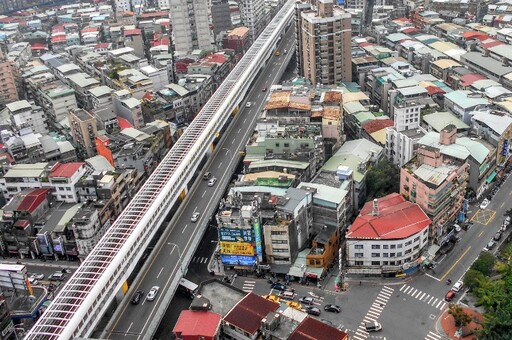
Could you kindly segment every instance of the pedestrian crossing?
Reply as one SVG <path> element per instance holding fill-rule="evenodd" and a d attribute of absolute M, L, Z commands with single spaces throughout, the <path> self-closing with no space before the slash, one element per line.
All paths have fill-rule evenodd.
<path fill-rule="evenodd" d="M 432 331 L 430 331 L 425 338 L 425 340 L 439 340 L 443 337 L 442 336 Z"/>
<path fill-rule="evenodd" d="M 443 298 L 437 298 L 433 296 L 415 288 L 407 285 L 403 285 L 400 289 L 400 293 L 401 292 L 430 305 L 437 309 L 442 310 L 446 307 L 447 303 L 445 302 Z"/>
<path fill-rule="evenodd" d="M 207 263 L 209 258 L 207 257 L 203 257 L 195 256 L 192 260 L 193 264 L 194 263 L 206 264 Z"/>
<path fill-rule="evenodd" d="M 243 286 L 242 290 L 245 292 L 249 293 L 253 291 L 254 287 L 256 282 L 255 281 L 245 280 L 243 284 Z"/>
<path fill-rule="evenodd" d="M 369 310 L 353 336 L 352 335 L 352 339 L 357 340 L 363 340 L 367 338 L 369 334 L 365 329 L 365 323 L 377 321 L 388 301 L 392 295 L 395 289 L 383 285 L 383 287 L 375 299 Z"/>

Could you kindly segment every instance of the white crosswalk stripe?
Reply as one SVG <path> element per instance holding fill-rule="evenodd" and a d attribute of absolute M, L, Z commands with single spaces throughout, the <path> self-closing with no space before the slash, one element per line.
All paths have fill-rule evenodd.
<path fill-rule="evenodd" d="M 446 306 L 446 303 L 444 303 L 444 299 L 434 297 L 427 293 L 408 285 L 404 285 L 400 287 L 399 291 L 408 295 L 416 299 L 426 303 L 437 309 L 443 310 Z"/>
<path fill-rule="evenodd" d="M 253 291 L 254 287 L 256 282 L 255 281 L 245 280 L 243 284 L 243 286 L 242 290 L 249 293 Z"/>
<path fill-rule="evenodd" d="M 363 318 L 363 320 L 359 326 L 355 333 L 350 339 L 362 340 L 366 340 L 369 334 L 365 329 L 365 323 L 370 322 L 377 321 L 387 303 L 389 299 L 392 295 L 394 291 L 394 289 L 386 286 L 382 286 L 381 290 L 370 307 L 367 313 Z"/>
<path fill-rule="evenodd" d="M 433 332 L 434 331 L 430 331 L 425 338 L 425 340 L 438 340 L 442 338 L 442 336 L 438 334 Z"/>

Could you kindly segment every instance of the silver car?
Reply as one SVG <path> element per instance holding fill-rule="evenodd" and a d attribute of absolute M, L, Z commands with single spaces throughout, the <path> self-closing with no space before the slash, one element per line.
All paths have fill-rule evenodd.
<path fill-rule="evenodd" d="M 217 180 L 214 176 L 213 178 L 211 178 L 208 182 L 208 186 L 210 187 L 214 186 Z"/>
<path fill-rule="evenodd" d="M 155 300 L 156 297 L 158 293 L 160 288 L 157 286 L 153 286 L 146 297 L 147 301 L 151 301 Z"/>

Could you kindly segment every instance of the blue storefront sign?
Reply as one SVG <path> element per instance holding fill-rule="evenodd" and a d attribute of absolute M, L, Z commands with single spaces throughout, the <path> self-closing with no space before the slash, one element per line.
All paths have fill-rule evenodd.
<path fill-rule="evenodd" d="M 221 254 L 220 256 L 221 260 L 224 265 L 231 265 L 248 266 L 252 266 L 256 264 L 256 257 L 254 256 L 232 255 L 225 255 Z"/>
<path fill-rule="evenodd" d="M 262 246 L 261 229 L 259 221 L 258 221 L 254 223 L 255 243 L 256 248 L 256 252 L 258 256 L 258 258 L 260 262 L 263 260 L 262 255 Z"/>
<path fill-rule="evenodd" d="M 509 144 L 509 140 L 507 139 L 505 139 L 503 143 L 502 155 L 505 156 L 509 155 L 508 154 Z"/>
<path fill-rule="evenodd" d="M 219 229 L 219 240 L 229 242 L 243 242 L 252 243 L 254 242 L 253 231 L 252 229 L 229 228 L 223 227 Z"/>

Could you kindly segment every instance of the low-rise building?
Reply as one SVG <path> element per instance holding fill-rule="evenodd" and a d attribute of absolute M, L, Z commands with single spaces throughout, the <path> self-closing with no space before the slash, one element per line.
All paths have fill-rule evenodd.
<path fill-rule="evenodd" d="M 88 112 L 82 109 L 77 109 L 68 111 L 68 117 L 70 128 L 70 132 L 74 142 L 77 146 L 79 158 L 82 159 L 88 158 L 96 155 L 96 151 L 94 142 L 96 137 L 98 136 L 96 121 L 95 117 Z"/>
<path fill-rule="evenodd" d="M 400 194 L 394 193 L 366 203 L 346 234 L 346 247 L 347 261 L 350 273 L 361 273 L 379 275 L 395 275 L 410 267 L 416 267 L 418 259 L 426 249 L 429 243 L 429 231 L 432 222 L 419 205 L 406 201 Z"/>
<path fill-rule="evenodd" d="M 75 162 L 73 163 L 57 163 L 52 167 L 48 176 L 49 184 L 54 190 L 53 194 L 56 200 L 68 203 L 77 203 L 81 200 L 78 192 L 77 184 L 81 177 L 87 174 L 89 170 L 84 162 Z"/>

